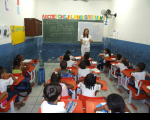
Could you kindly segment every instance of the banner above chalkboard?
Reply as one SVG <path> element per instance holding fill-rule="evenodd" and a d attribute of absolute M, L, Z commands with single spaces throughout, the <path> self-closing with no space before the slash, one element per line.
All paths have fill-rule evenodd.
<path fill-rule="evenodd" d="M 61 14 L 57 15 L 59 14 L 55 15 L 44 15 L 43 13 L 42 18 L 43 19 L 71 19 L 84 20 L 101 20 L 105 21 L 105 25 L 108 25 L 108 18 L 104 16 L 90 15 L 59 15 Z"/>

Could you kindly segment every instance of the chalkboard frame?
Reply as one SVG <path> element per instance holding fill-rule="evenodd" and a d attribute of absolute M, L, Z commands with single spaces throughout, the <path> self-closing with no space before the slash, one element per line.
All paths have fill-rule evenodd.
<path fill-rule="evenodd" d="M 42 21 L 43 25 L 43 43 L 71 43 L 73 44 L 80 43 L 78 40 L 78 29 L 77 29 L 76 33 L 77 31 L 77 36 L 74 37 L 76 38 L 66 41 L 68 40 L 64 41 L 60 41 L 54 40 L 50 41 L 50 39 L 48 42 L 44 39 L 46 39 L 46 35 L 44 34 L 46 34 L 45 30 L 46 32 L 46 29 L 44 29 L 45 24 L 46 26 L 46 21 L 66 21 L 64 22 L 69 21 L 75 21 L 77 24 L 76 28 L 77 27 L 78 28 L 78 22 L 81 22 L 79 21 L 84 22 L 95 22 L 104 23 L 104 21 L 102 20 L 84 20 L 70 19 L 43 19 L 43 23 Z M 101 44 L 101 42 L 92 42 L 95 44 Z"/>

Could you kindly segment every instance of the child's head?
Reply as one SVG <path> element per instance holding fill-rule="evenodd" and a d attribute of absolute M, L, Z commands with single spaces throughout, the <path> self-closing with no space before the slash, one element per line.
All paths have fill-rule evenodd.
<path fill-rule="evenodd" d="M 68 49 L 66 52 L 67 55 L 71 55 L 71 53 Z"/>
<path fill-rule="evenodd" d="M 20 60 L 22 59 L 19 59 L 15 58 L 14 61 L 14 66 L 13 64 L 14 68 L 17 66 L 19 67 L 21 65 L 21 61 Z"/>
<path fill-rule="evenodd" d="M 44 96 L 45 100 L 51 103 L 52 103 L 56 102 L 61 99 L 62 88 L 60 84 L 56 83 L 51 83 L 47 85 L 46 86 L 44 89 Z"/>
<path fill-rule="evenodd" d="M 93 86 L 93 90 L 96 83 L 96 76 L 95 76 L 91 73 L 87 75 L 84 80 L 84 85 L 85 83 L 86 88 L 91 89 L 92 89 Z"/>
<path fill-rule="evenodd" d="M 86 68 L 86 64 L 83 60 L 80 64 L 80 68 L 83 69 L 85 69 Z"/>
<path fill-rule="evenodd" d="M 116 56 L 116 60 L 120 60 L 122 57 L 122 55 L 118 54 Z"/>
<path fill-rule="evenodd" d="M 66 69 L 67 67 L 67 63 L 64 59 L 60 64 L 61 69 Z"/>
<path fill-rule="evenodd" d="M 90 58 L 89 53 L 85 53 L 84 55 L 84 59 L 88 60 Z"/>
<path fill-rule="evenodd" d="M 63 60 L 68 61 L 70 60 L 70 57 L 67 53 L 65 56 L 64 54 Z"/>
<path fill-rule="evenodd" d="M 0 79 L 4 79 L 6 75 L 6 71 L 1 65 L 0 67 Z"/>
<path fill-rule="evenodd" d="M 55 71 L 55 72 L 52 73 L 51 78 L 51 82 L 53 82 L 60 83 L 61 81 L 61 77 L 60 73 L 59 73 Z"/>
<path fill-rule="evenodd" d="M 120 59 L 121 64 L 122 63 L 129 68 L 129 63 L 127 59 L 123 57 Z"/>
<path fill-rule="evenodd" d="M 137 68 L 138 71 L 144 71 L 146 66 L 145 63 L 138 63 Z"/>
<path fill-rule="evenodd" d="M 24 61 L 23 55 L 21 54 L 20 54 L 16 56 L 16 60 L 17 59 L 22 62 L 23 61 Z"/>
<path fill-rule="evenodd" d="M 112 94 L 108 96 L 106 101 L 107 103 L 108 109 L 111 110 L 111 113 L 125 113 L 123 111 L 125 108 L 125 104 L 124 100 L 120 95 L 116 94 Z"/>
<path fill-rule="evenodd" d="M 86 52 L 89 56 L 90 59 L 90 52 Z"/>
<path fill-rule="evenodd" d="M 106 48 L 105 50 L 104 48 L 104 53 L 106 54 L 110 54 L 108 55 L 111 56 L 111 51 L 110 50 Z"/>

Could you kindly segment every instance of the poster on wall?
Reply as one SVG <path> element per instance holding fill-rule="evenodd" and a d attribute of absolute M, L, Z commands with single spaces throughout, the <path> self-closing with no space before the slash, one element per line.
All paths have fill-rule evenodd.
<path fill-rule="evenodd" d="M 3 29 L 3 38 L 5 39 L 9 39 L 10 37 L 10 27 L 7 25 L 5 25 Z"/>
<path fill-rule="evenodd" d="M 0 28 L 0 41 L 3 37 L 3 29 L 1 25 Z"/>
<path fill-rule="evenodd" d="M 12 45 L 15 45 L 25 42 L 25 27 L 23 26 L 11 26 L 11 37 Z"/>

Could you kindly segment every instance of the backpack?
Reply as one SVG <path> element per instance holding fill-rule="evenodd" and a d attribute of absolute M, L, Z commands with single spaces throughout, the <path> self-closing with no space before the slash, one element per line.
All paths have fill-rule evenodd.
<path fill-rule="evenodd" d="M 68 69 L 59 71 L 56 72 L 60 73 L 62 78 L 74 77 L 75 76 L 70 74 Z"/>
<path fill-rule="evenodd" d="M 26 95 L 22 95 L 19 93 L 20 96 L 25 97 L 29 95 L 31 93 L 32 89 L 31 82 L 30 84 L 29 79 L 26 75 L 26 78 L 20 83 L 16 86 L 13 88 L 19 92 L 27 92 L 27 94 Z"/>
<path fill-rule="evenodd" d="M 44 68 L 40 68 L 36 70 L 36 75 L 35 79 L 38 84 L 41 85 L 43 83 L 45 83 L 45 69 Z"/>

